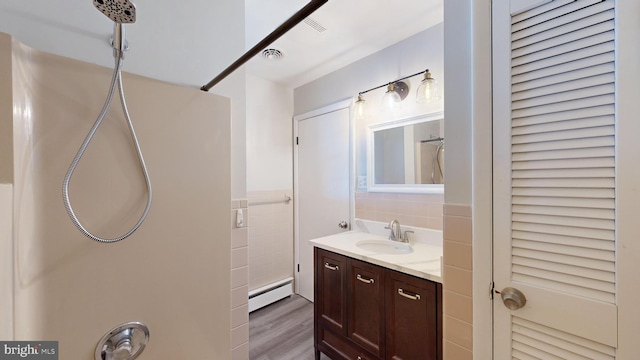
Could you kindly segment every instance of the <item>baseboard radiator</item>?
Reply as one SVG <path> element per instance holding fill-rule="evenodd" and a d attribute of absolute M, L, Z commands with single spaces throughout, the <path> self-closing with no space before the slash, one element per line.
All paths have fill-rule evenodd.
<path fill-rule="evenodd" d="M 293 277 L 287 278 L 262 287 L 251 291 L 249 291 L 249 313 L 292 295 L 293 291 Z"/>

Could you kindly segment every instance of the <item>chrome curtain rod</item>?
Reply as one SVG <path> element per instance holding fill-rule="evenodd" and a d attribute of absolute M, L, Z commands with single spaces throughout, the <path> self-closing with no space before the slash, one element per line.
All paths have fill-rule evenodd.
<path fill-rule="evenodd" d="M 443 137 L 439 137 L 437 138 L 425 140 L 422 140 L 419 142 L 424 143 L 439 141 L 444 141 L 444 138 Z"/>
<path fill-rule="evenodd" d="M 309 3 L 297 12 L 257 44 L 249 50 L 223 71 L 217 76 L 205 85 L 201 87 L 201 90 L 208 91 L 214 86 L 225 78 L 265 48 L 290 30 L 314 12 L 329 0 L 311 0 Z"/>
<path fill-rule="evenodd" d="M 426 69 L 426 70 L 410 75 L 401 78 L 382 85 L 378 86 L 372 88 L 358 93 L 360 95 L 364 94 L 371 91 L 387 86 L 392 83 L 394 83 L 425 73 L 429 71 L 429 69 Z"/>

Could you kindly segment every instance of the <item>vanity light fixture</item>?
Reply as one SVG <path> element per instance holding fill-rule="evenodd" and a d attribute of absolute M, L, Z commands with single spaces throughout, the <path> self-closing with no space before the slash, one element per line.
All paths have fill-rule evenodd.
<path fill-rule="evenodd" d="M 419 103 L 427 103 L 436 100 L 440 100 L 438 85 L 436 81 L 432 76 L 428 69 L 424 72 L 424 78 L 421 83 L 417 90 L 416 95 L 416 101 Z"/>
<path fill-rule="evenodd" d="M 399 109 L 402 100 L 395 88 L 395 83 L 388 83 L 387 90 L 384 95 L 382 99 L 382 107 L 383 111 L 393 112 Z"/>
<path fill-rule="evenodd" d="M 354 103 L 354 115 L 355 119 L 364 119 L 367 113 L 366 109 L 365 100 L 363 95 L 368 92 L 379 89 L 387 86 L 387 90 L 383 96 L 382 101 L 382 105 L 383 111 L 387 111 L 392 112 L 397 110 L 400 105 L 401 101 L 407 97 L 409 90 L 409 85 L 404 80 L 424 73 L 424 78 L 418 88 L 416 95 L 416 101 L 419 103 L 426 103 L 440 99 L 439 95 L 439 91 L 437 83 L 427 68 L 426 70 L 401 78 L 392 82 L 375 87 L 358 93 L 357 99 Z"/>
<path fill-rule="evenodd" d="M 365 119 L 367 115 L 366 110 L 365 100 L 362 94 L 359 94 L 357 99 L 354 104 L 354 118 L 357 120 L 361 120 Z"/>

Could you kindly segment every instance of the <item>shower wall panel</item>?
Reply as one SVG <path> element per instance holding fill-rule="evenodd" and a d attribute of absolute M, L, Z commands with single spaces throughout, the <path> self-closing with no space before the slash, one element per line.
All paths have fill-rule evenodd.
<path fill-rule="evenodd" d="M 12 185 L 8 184 L 0 184 L 0 283 L 0 339 L 13 339 L 13 334 L 13 262 L 12 227 Z"/>
<path fill-rule="evenodd" d="M 154 191 L 152 207 L 146 222 L 129 238 L 115 244 L 101 244 L 84 237 L 74 226 L 67 215 L 62 201 L 61 186 L 66 170 L 98 114 L 106 97 L 112 70 L 30 49 L 14 41 L 10 49 L 0 47 L 0 54 L 13 53 L 13 62 L 10 70 L 13 78 L 13 159 L 14 339 L 59 341 L 61 359 L 92 360 L 97 341 L 111 328 L 125 321 L 142 321 L 150 328 L 150 341 L 140 359 L 230 359 L 230 205 L 231 199 L 230 168 L 230 101 L 223 97 L 125 73 L 123 79 L 127 103 L 149 171 Z M 117 96 L 109 112 L 79 164 L 70 184 L 70 197 L 77 215 L 86 227 L 101 237 L 114 237 L 125 232 L 138 220 L 146 201 L 145 185 Z M 111 56 L 111 49 L 105 49 L 105 56 Z"/>
<path fill-rule="evenodd" d="M 12 165 L 13 161 L 13 143 L 12 139 L 13 127 L 12 119 L 13 115 L 12 78 L 11 66 L 12 62 L 12 55 L 11 51 L 0 51 L 0 89 L 0 184 L 12 183 L 13 173 Z M 12 40 L 9 36 L 0 33 L 0 50 L 10 49 Z"/>
<path fill-rule="evenodd" d="M 8 51 L 11 47 L 11 38 L 0 33 L 0 339 L 11 339 L 13 335 L 13 294 L 12 237 L 12 201 L 13 191 L 12 187 L 13 171 L 12 167 L 13 161 L 12 136 L 13 130 L 12 71 L 11 73 L 12 53 Z"/>

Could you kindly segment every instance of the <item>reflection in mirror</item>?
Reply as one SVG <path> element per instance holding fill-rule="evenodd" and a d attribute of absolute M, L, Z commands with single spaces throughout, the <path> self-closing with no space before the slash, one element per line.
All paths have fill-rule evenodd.
<path fill-rule="evenodd" d="M 439 136 L 439 123 L 431 122 L 408 125 L 374 132 L 374 139 L 375 171 L 374 178 L 376 184 L 443 184 L 444 138 Z"/>
<path fill-rule="evenodd" d="M 416 175 L 416 183 L 423 184 L 444 184 L 444 137 L 436 137 L 427 139 L 420 140 L 419 145 L 418 154 L 420 157 L 416 159 L 417 168 Z"/>
<path fill-rule="evenodd" d="M 444 180 L 444 137 L 442 131 L 442 112 L 393 122 L 373 125 L 369 127 L 369 146 L 368 191 L 401 192 L 442 192 Z"/>

